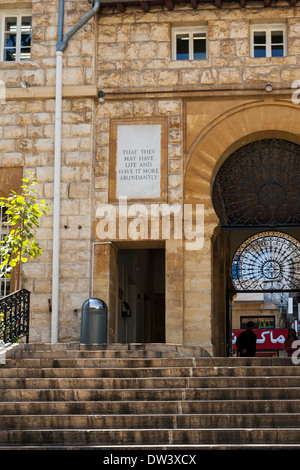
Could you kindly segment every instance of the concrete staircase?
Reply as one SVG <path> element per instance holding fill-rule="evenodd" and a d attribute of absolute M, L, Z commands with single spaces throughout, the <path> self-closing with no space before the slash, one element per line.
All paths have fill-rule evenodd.
<path fill-rule="evenodd" d="M 294 366 L 289 358 L 225 358 L 205 357 L 201 348 L 186 348 L 174 345 L 156 344 L 67 345 L 31 344 L 16 346 L 0 369 L 0 449 L 145 449 L 300 449 L 300 366 Z"/>

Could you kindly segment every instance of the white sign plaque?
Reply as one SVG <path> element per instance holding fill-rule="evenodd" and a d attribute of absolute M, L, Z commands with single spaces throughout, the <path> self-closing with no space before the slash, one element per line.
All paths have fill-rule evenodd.
<path fill-rule="evenodd" d="M 129 199 L 147 199 L 160 198 L 161 194 L 161 137 L 162 127 L 160 124 L 154 125 L 147 124 L 145 125 L 119 125 L 117 131 L 117 150 L 116 181 L 116 197 L 125 196 Z"/>

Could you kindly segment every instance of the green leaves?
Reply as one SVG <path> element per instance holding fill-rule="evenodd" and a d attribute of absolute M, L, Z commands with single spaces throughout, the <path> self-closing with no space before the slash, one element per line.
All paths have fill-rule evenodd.
<path fill-rule="evenodd" d="M 28 177 L 23 179 L 22 194 L 17 194 L 11 190 L 11 194 L 8 198 L 0 197 L 0 206 L 6 207 L 7 224 L 12 227 L 8 235 L 0 242 L 1 246 L 0 253 L 2 258 L 2 262 L 0 266 L 0 277 L 10 277 L 11 271 L 14 267 L 18 267 L 17 278 L 18 285 L 20 274 L 20 262 L 26 263 L 29 258 L 33 259 L 42 254 L 42 250 L 39 244 L 35 239 L 35 233 L 39 227 L 39 218 L 50 210 L 50 206 L 42 199 L 39 203 L 36 197 L 37 193 L 34 188 L 37 184 L 34 173 L 27 171 Z"/>

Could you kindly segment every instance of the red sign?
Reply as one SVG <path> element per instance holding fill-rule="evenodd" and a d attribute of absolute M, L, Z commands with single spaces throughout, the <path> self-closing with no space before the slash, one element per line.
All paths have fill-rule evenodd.
<path fill-rule="evenodd" d="M 284 349 L 284 342 L 288 335 L 288 329 L 275 329 L 269 328 L 271 329 L 254 329 L 253 331 L 256 333 L 257 337 L 256 345 L 258 350 L 265 349 L 265 350 L 280 349 Z M 232 341 L 233 349 L 237 349 L 236 344 L 236 340 L 240 333 L 246 330 L 238 329 L 233 329 L 232 332 Z"/>

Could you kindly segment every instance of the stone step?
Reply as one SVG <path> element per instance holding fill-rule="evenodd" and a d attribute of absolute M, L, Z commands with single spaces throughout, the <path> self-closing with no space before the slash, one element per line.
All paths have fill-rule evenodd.
<path fill-rule="evenodd" d="M 23 350 L 16 350 L 12 358 L 19 359 L 50 359 L 55 360 L 68 359 L 72 360 L 79 359 L 90 359 L 102 361 L 113 360 L 117 361 L 128 360 L 168 360 L 172 361 L 177 360 L 191 359 L 195 361 L 195 365 L 199 366 L 204 365 L 209 367 L 233 366 L 235 367 L 239 365 L 244 366 L 254 365 L 261 366 L 265 365 L 274 366 L 279 365 L 286 366 L 293 365 L 291 358 L 285 356 L 275 357 L 253 357 L 249 358 L 239 357 L 208 357 L 182 356 L 178 357 L 171 352 L 161 353 L 158 351 L 144 351 L 134 350 L 126 351 L 126 355 L 122 350 L 71 350 L 67 349 L 64 351 L 42 351 L 36 350 L 31 352 L 25 349 Z"/>
<path fill-rule="evenodd" d="M 2 415 L 0 422 L 0 430 L 15 429 L 19 430 L 58 429 L 108 429 L 112 430 L 119 429 L 175 429 L 180 428 L 184 429 L 205 428 L 263 428 L 267 427 L 278 428 L 285 428 L 290 427 L 300 429 L 300 413 L 278 413 L 270 414 L 266 413 L 256 414 L 252 413 L 245 414 L 241 413 L 231 414 L 224 413 L 220 414 L 216 413 L 212 414 L 207 413 L 195 414 L 158 414 L 122 415 L 109 415 L 105 414 L 97 415 L 72 414 L 58 415 Z"/>
<path fill-rule="evenodd" d="M 68 462 L 74 461 L 74 465 L 78 465 L 78 451 L 89 452 L 89 464 L 91 464 L 93 456 L 96 466 L 99 462 L 105 465 L 127 465 L 132 468 L 136 468 L 140 463 L 145 467 L 145 462 L 149 465 L 153 465 L 159 461 L 158 465 L 163 465 L 165 460 L 165 465 L 173 464 L 178 458 L 183 465 L 192 464 L 202 461 L 204 451 L 215 451 L 214 460 L 219 461 L 219 450 L 226 450 L 237 455 L 237 451 L 248 451 L 259 450 L 261 455 L 266 450 L 269 454 L 273 450 L 281 451 L 281 456 L 283 451 L 295 450 L 299 451 L 299 444 L 281 443 L 255 444 L 249 443 L 247 444 L 231 443 L 182 444 L 178 443 L 174 444 L 119 444 L 105 444 L 100 446 L 96 444 L 88 444 L 78 445 L 70 444 L 64 445 L 48 444 L 43 446 L 32 444 L 26 445 L 0 445 L 0 451 L 24 451 L 25 455 L 36 450 L 47 450 L 49 456 L 55 458 L 56 464 L 56 456 L 52 451 L 64 452 L 68 454 Z M 226 461 L 226 454 L 229 466 L 232 458 L 229 453 L 223 454 L 222 462 Z M 70 450 L 77 451 L 70 454 Z M 50 461 L 47 455 L 47 463 Z M 273 453 L 275 460 L 277 456 Z M 209 453 L 213 456 L 213 452 Z"/>
<path fill-rule="evenodd" d="M 257 357 L 251 358 L 229 357 L 211 357 L 200 348 L 165 344 L 154 344 L 150 343 L 142 344 L 122 344 L 118 343 L 85 345 L 81 344 L 33 344 L 24 344 L 14 350 L 13 357 L 19 359 L 24 358 L 67 359 L 65 358 L 75 359 L 80 358 L 121 360 L 136 359 L 144 360 L 167 359 L 171 360 L 189 358 L 196 361 L 196 365 L 206 364 L 208 367 L 230 365 L 234 366 L 241 365 L 268 365 L 272 366 L 281 365 L 292 365 L 291 359 L 286 357 Z"/>
<path fill-rule="evenodd" d="M 299 399 L 299 387 L 295 387 L 259 388 L 255 387 L 249 388 L 223 388 L 218 388 L 185 389 L 181 388 L 141 389 L 108 389 L 104 390 L 94 389 L 12 389 L 8 393 L 6 389 L 0 390 L 0 401 L 65 401 L 94 401 L 98 400 L 103 401 L 124 401 L 173 400 L 225 400 L 233 400 L 237 399 L 242 400 L 286 400 Z"/>
<path fill-rule="evenodd" d="M 272 364 L 264 363 L 263 361 L 250 364 L 238 360 L 246 358 L 236 358 L 236 363 L 229 361 L 224 364 L 216 362 L 200 360 L 197 358 L 177 358 L 168 359 L 164 358 L 138 359 L 111 358 L 107 359 L 81 358 L 71 359 L 61 358 L 57 359 L 49 358 L 40 359 L 24 358 L 22 359 L 6 359 L 5 364 L 5 368 L 0 366 L 0 372 L 9 368 L 27 369 L 36 368 L 81 368 L 122 369 L 179 368 L 196 368 L 211 371 L 210 373 L 224 373 L 230 372 L 233 374 L 235 370 L 243 370 L 250 374 L 254 372 L 258 374 L 261 370 L 265 370 L 268 375 L 276 375 L 277 372 L 287 374 L 293 369 L 292 373 L 295 374 L 300 368 L 292 363 L 291 358 L 278 358 L 278 362 Z"/>
<path fill-rule="evenodd" d="M 158 401 L 82 401 L 28 401 L 0 402 L 0 415 L 22 415 L 39 414 L 43 415 L 58 414 L 135 414 L 176 414 L 211 413 L 242 413 L 246 414 L 257 413 L 300 413 L 300 399 L 272 400 L 235 400 L 195 400 L 180 401 L 178 400 Z"/>
<path fill-rule="evenodd" d="M 266 377 L 270 378 L 289 376 L 295 377 L 300 376 L 300 368 L 296 366 L 289 368 L 281 366 L 274 367 L 268 366 L 256 367 L 212 367 L 137 367 L 120 367 L 116 368 L 108 367 L 63 367 L 64 362 L 60 361 L 61 366 L 57 365 L 50 367 L 33 367 L 27 366 L 17 367 L 0 368 L 0 378 L 99 378 L 149 378 L 172 377 Z"/>
<path fill-rule="evenodd" d="M 150 357 L 156 358 L 193 357 L 202 357 L 200 356 L 210 357 L 206 351 L 199 347 L 186 347 L 178 345 L 145 343 L 146 344 L 123 344 L 119 343 L 86 345 L 84 344 L 42 344 L 30 343 L 15 349 L 14 353 L 14 357 L 18 358 L 25 357 L 30 353 L 30 357 L 49 357 L 49 352 L 52 357 L 88 357 L 90 356 L 102 358 L 127 357 L 137 358 Z"/>
<path fill-rule="evenodd" d="M 18 345 L 8 351 L 5 364 L 0 367 L 0 449 L 61 448 L 95 448 L 109 449 L 148 448 L 166 448 L 202 447 L 212 448 L 265 447 L 282 448 L 288 445 L 292 448 L 300 442 L 300 368 L 292 363 L 291 359 L 286 357 L 268 358 L 221 358 L 209 357 L 199 348 L 172 345 L 150 344 L 83 345 L 76 343 L 65 345 L 38 344 Z"/>
<path fill-rule="evenodd" d="M 109 429 L 80 429 L 68 430 L 64 429 L 22 430 L 0 430 L 0 447 L 9 444 L 16 446 L 17 444 L 30 446 L 33 445 L 43 447 L 50 445 L 63 446 L 86 446 L 96 445 L 101 447 L 116 445 L 121 445 L 125 446 L 133 444 L 146 445 L 148 444 L 161 446 L 170 444 L 174 445 L 203 444 L 256 444 L 272 445 L 279 444 L 298 444 L 300 439 L 300 428 L 285 427 L 280 429 L 264 427 L 262 428 L 240 428 L 234 429 L 230 428 L 172 429 L 114 429 L 113 431 Z"/>
<path fill-rule="evenodd" d="M 105 359 L 84 358 L 68 359 L 64 358 L 54 359 L 49 358 L 39 359 L 25 358 L 27 359 L 6 359 L 5 368 L 28 368 L 102 368 L 100 369 L 132 368 L 136 369 L 139 368 L 182 367 L 194 367 L 197 365 L 194 358 L 169 358 L 171 359 L 163 358 L 139 359 L 111 358 Z M 286 365 L 281 366 L 286 368 Z"/>
<path fill-rule="evenodd" d="M 208 389 L 227 388 L 255 388 L 259 387 L 272 388 L 283 386 L 287 389 L 295 387 L 300 387 L 300 376 L 296 376 L 274 377 L 263 377 L 260 376 L 256 377 L 169 377 L 145 378 L 141 377 L 135 378 L 2 378 L 0 382 L 0 389 L 36 389 L 86 389 L 96 389 L 101 390 L 111 389 L 115 390 L 134 389 L 155 389 L 168 388 L 197 389 L 210 388 Z"/>
<path fill-rule="evenodd" d="M 101 359 L 118 358 L 122 358 L 124 354 L 122 350 L 121 351 L 115 350 L 102 350 L 88 351 L 66 350 L 65 352 L 57 351 L 51 351 L 51 358 L 55 359 L 70 358 L 97 358 Z M 163 354 L 157 351 L 145 351 L 134 350 L 125 352 L 128 358 L 158 358 L 162 357 L 169 358 L 174 358 L 174 354 L 171 352 Z M 49 358 L 49 351 L 37 351 L 39 350 L 30 352 L 30 358 Z M 23 350 L 25 351 L 16 352 L 14 357 L 18 359 L 28 357 L 28 350 Z"/>
<path fill-rule="evenodd" d="M 127 351 L 154 351 L 165 354 L 171 352 L 173 356 L 176 355 L 186 355 L 199 357 L 202 356 L 211 357 L 203 348 L 196 346 L 186 346 L 168 343 L 96 343 L 88 344 L 76 342 L 72 343 L 59 343 L 55 344 L 49 343 L 32 343 L 24 344 L 17 350 L 22 350 L 31 352 L 34 351 L 49 351 L 47 352 L 59 351 L 63 352 L 67 350 L 72 351 L 121 351 L 127 355 Z"/>

